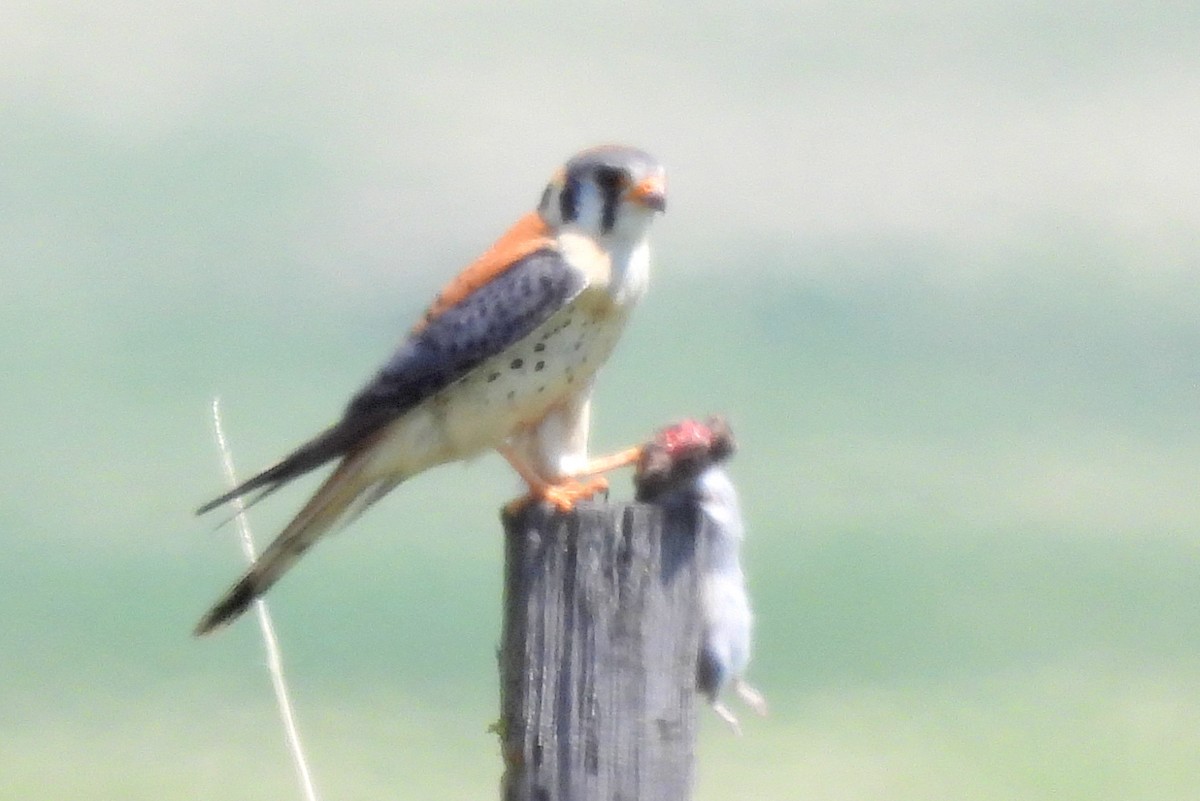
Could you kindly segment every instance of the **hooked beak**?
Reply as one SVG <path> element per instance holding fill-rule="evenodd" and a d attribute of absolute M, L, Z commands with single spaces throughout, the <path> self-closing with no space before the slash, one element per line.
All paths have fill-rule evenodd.
<path fill-rule="evenodd" d="M 628 198 L 634 203 L 655 211 L 664 212 L 666 207 L 666 189 L 664 177 L 660 174 L 647 177 L 632 187 L 628 192 Z"/>

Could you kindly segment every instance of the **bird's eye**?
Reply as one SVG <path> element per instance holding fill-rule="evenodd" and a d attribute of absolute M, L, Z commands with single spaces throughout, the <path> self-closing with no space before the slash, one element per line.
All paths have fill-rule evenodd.
<path fill-rule="evenodd" d="M 625 188 L 630 182 L 629 176 L 623 170 L 605 167 L 597 170 L 596 177 L 597 183 L 607 190 L 619 190 Z"/>

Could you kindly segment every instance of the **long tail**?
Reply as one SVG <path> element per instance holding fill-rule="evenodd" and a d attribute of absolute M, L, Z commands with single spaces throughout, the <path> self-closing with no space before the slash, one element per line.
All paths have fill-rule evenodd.
<path fill-rule="evenodd" d="M 400 482 L 401 478 L 370 479 L 363 475 L 367 456 L 361 453 L 345 458 L 295 517 L 263 552 L 251 567 L 201 619 L 194 630 L 195 636 L 202 636 L 232 621 L 248 608 L 250 604 L 277 582 L 322 535 L 339 526 L 348 523 Z"/>
<path fill-rule="evenodd" d="M 345 418 L 337 424 L 327 429 L 299 447 L 276 464 L 257 474 L 198 508 L 196 514 L 201 515 L 236 498 L 256 490 L 261 490 L 260 494 L 250 501 L 247 506 L 253 505 L 288 482 L 337 458 L 346 456 L 362 449 L 363 443 L 380 428 L 385 419 L 378 416 L 372 417 L 358 416 Z"/>

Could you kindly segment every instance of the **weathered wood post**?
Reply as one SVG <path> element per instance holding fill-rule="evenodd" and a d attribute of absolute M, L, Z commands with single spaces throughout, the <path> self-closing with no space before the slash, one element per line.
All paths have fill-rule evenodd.
<path fill-rule="evenodd" d="M 501 738 L 504 754 L 503 801 L 688 801 L 691 795 L 696 727 L 695 675 L 700 633 L 697 552 L 704 547 L 695 506 L 585 503 L 564 516 L 532 503 L 514 517 L 506 517 L 505 601 L 500 660 L 501 686 Z"/>

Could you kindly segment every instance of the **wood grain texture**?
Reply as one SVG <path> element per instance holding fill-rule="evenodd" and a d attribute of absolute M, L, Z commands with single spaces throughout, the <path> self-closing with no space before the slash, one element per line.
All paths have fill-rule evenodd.
<path fill-rule="evenodd" d="M 697 558 L 704 539 L 697 537 L 698 518 L 692 506 L 664 508 L 646 504 L 582 504 L 569 514 L 559 515 L 533 504 L 505 523 L 507 537 L 504 618 L 500 659 L 502 710 L 500 729 L 506 768 L 501 790 L 504 801 L 686 801 L 691 797 L 696 721 L 695 673 L 700 634 Z"/>

